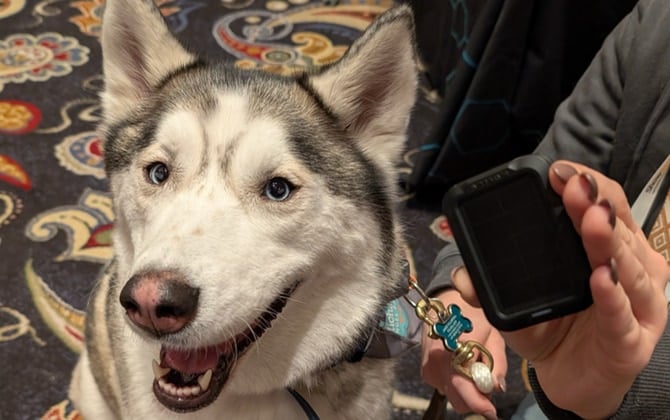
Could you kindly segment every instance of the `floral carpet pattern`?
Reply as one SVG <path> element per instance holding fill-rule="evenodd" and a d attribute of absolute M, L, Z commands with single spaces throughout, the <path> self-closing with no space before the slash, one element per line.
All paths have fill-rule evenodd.
<path fill-rule="evenodd" d="M 97 97 L 102 87 L 99 37 L 103 0 L 0 0 L 0 283 L 0 376 L 4 378 L 0 409 L 1 419 L 81 419 L 67 399 L 68 376 L 82 347 L 84 312 L 87 296 L 103 264 L 112 257 L 111 240 L 114 218 L 103 167 L 101 142 L 94 129 L 101 115 Z M 286 74 L 297 68 L 325 65 L 338 59 L 350 44 L 373 19 L 393 4 L 392 0 L 356 0 L 333 2 L 306 0 L 156 0 L 173 33 L 199 53 L 227 57 L 242 67 Z M 404 210 L 416 272 L 423 283 L 428 279 L 433 258 L 445 240 L 450 238 L 448 226 L 441 214 L 411 204 L 411 197 L 405 197 Z M 432 390 L 419 381 L 419 352 L 413 352 L 401 362 L 394 419 L 419 419 Z M 434 111 L 429 100 L 420 99 L 411 129 L 410 144 L 403 171 L 411 171 L 413 143 L 429 129 L 426 117 Z"/>

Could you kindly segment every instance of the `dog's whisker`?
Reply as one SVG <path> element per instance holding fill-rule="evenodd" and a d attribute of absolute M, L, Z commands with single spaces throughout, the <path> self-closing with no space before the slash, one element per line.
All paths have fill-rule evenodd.
<path fill-rule="evenodd" d="M 286 297 L 287 303 L 291 303 L 293 305 L 305 306 L 309 305 L 309 302 L 297 298 L 293 295 Z"/>

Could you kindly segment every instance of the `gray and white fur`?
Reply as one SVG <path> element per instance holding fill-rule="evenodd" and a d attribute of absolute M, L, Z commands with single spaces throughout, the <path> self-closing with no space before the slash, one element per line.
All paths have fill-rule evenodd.
<path fill-rule="evenodd" d="M 115 257 L 101 276 L 91 296 L 87 312 L 85 348 L 74 372 L 69 395 L 87 420 L 126 419 L 298 419 L 306 416 L 287 389 L 295 389 L 323 419 L 381 419 L 390 417 L 394 361 L 365 357 L 355 364 L 346 360 L 377 322 L 383 307 L 407 284 L 403 272 L 402 232 L 395 210 L 396 165 L 404 146 L 409 116 L 415 100 L 416 80 L 412 14 L 406 6 L 387 11 L 356 41 L 340 61 L 317 72 L 290 77 L 281 77 L 210 61 L 186 51 L 170 33 L 158 11 L 150 0 L 108 0 L 103 19 L 102 43 L 104 63 L 103 121 L 100 127 L 116 216 L 113 240 Z"/>

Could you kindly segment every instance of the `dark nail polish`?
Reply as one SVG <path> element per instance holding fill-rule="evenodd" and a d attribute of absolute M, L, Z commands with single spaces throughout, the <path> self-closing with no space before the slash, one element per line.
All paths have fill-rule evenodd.
<path fill-rule="evenodd" d="M 580 174 L 580 178 L 587 184 L 588 192 L 587 192 L 589 200 L 593 203 L 595 203 L 598 196 L 598 189 L 597 184 L 593 176 L 587 173 L 582 173 L 584 174 Z"/>
<path fill-rule="evenodd" d="M 561 180 L 564 185 L 570 178 L 578 173 L 576 169 L 569 165 L 560 163 L 553 166 L 553 171 L 556 176 Z"/>
<path fill-rule="evenodd" d="M 610 200 L 605 198 L 601 200 L 598 204 L 599 206 L 603 207 L 607 210 L 609 214 L 609 218 L 608 220 L 610 225 L 612 229 L 614 229 L 616 225 L 616 211 L 613 204 Z"/>
<path fill-rule="evenodd" d="M 610 258 L 609 264 L 610 268 L 610 273 L 611 279 L 615 285 L 618 283 L 617 266 L 616 262 L 614 258 Z"/>

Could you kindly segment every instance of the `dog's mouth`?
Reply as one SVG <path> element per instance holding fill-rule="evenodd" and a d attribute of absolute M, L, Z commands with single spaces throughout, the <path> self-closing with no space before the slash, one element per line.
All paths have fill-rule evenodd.
<path fill-rule="evenodd" d="M 270 327 L 272 322 L 283 309 L 297 285 L 286 290 L 251 324 L 249 328 L 227 341 L 212 346 L 188 349 L 172 349 L 165 346 L 161 346 L 160 357 L 160 362 L 153 360 L 153 370 L 155 378 L 153 384 L 153 390 L 159 402 L 169 409 L 176 412 L 189 412 L 198 410 L 205 407 L 215 401 L 228 380 L 237 361 L 255 341 L 259 339 Z"/>

